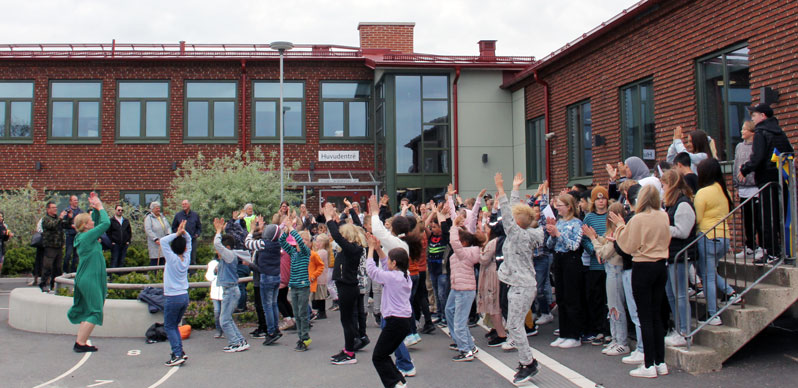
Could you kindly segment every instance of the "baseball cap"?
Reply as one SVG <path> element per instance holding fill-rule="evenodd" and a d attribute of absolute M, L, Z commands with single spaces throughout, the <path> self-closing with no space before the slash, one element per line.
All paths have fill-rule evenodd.
<path fill-rule="evenodd" d="M 755 105 L 747 107 L 750 113 L 751 112 L 757 112 L 765 114 L 768 117 L 772 117 L 774 113 L 773 112 L 772 108 L 766 103 L 760 103 Z"/>

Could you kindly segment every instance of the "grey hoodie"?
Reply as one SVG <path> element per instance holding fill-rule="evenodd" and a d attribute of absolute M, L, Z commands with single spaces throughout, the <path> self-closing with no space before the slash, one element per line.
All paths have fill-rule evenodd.
<path fill-rule="evenodd" d="M 504 254 L 504 261 L 498 271 L 498 279 L 511 286 L 524 287 L 537 287 L 533 260 L 534 249 L 542 245 L 544 236 L 543 227 L 522 229 L 514 220 L 510 204 L 519 204 L 519 191 L 512 191 L 509 203 L 506 195 L 498 197 L 502 213 L 502 222 L 506 235 L 502 249 Z M 523 204 L 514 206 L 527 206 Z"/>
<path fill-rule="evenodd" d="M 219 262 L 217 282 L 220 286 L 227 286 L 236 285 L 238 281 L 237 267 L 239 259 L 247 262 L 251 262 L 251 252 L 244 250 L 231 250 L 222 245 L 221 238 L 221 233 L 216 233 L 214 240 L 214 247 L 219 254 L 221 259 Z"/>

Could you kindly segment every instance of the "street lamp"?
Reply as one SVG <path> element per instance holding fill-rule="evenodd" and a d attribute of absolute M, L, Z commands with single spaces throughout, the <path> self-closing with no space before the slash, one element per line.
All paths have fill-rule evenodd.
<path fill-rule="evenodd" d="M 280 161 L 280 201 L 284 201 L 284 117 L 283 103 L 284 89 L 284 80 L 283 63 L 285 51 L 292 49 L 294 47 L 293 43 L 284 41 L 277 41 L 270 44 L 270 48 L 278 50 L 280 57 L 279 61 L 280 75 L 280 86 L 279 111 L 281 112 L 279 120 L 280 133 L 279 137 L 280 147 L 279 155 Z"/>

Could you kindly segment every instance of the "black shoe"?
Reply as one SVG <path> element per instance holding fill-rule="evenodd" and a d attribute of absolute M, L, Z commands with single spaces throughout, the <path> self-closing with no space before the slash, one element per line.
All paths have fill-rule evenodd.
<path fill-rule="evenodd" d="M 351 356 L 342 351 L 339 355 L 333 356 L 335 357 L 331 359 L 331 363 L 335 365 L 345 365 L 358 363 L 355 355 L 353 353 Z"/>
<path fill-rule="evenodd" d="M 333 361 L 338 358 L 343 357 L 345 355 L 346 355 L 344 350 L 343 350 L 337 354 L 334 355 L 330 357 L 330 360 Z"/>
<path fill-rule="evenodd" d="M 377 326 L 381 326 L 382 317 L 380 313 L 376 313 L 375 315 L 374 313 L 374 318 L 377 325 Z"/>
<path fill-rule="evenodd" d="M 471 328 L 476 327 L 478 323 L 479 319 L 479 316 L 477 315 L 474 316 L 469 318 L 468 323 L 468 327 Z"/>
<path fill-rule="evenodd" d="M 428 321 L 428 323 L 427 321 L 421 330 L 418 331 L 422 334 L 430 334 L 434 333 L 436 329 L 435 325 Z"/>
<path fill-rule="evenodd" d="M 538 325 L 534 325 L 534 327 L 530 329 L 530 328 L 525 327 L 525 330 L 527 337 L 534 336 L 538 335 Z"/>
<path fill-rule="evenodd" d="M 458 362 L 462 362 L 471 361 L 474 359 L 474 354 L 470 351 L 466 352 L 459 352 L 456 356 L 452 358 L 452 361 Z"/>
<path fill-rule="evenodd" d="M 73 347 L 73 351 L 77 353 L 94 352 L 98 350 L 95 346 L 89 345 L 81 345 L 76 342 Z"/>
<path fill-rule="evenodd" d="M 492 338 L 496 337 L 498 335 L 496 330 L 495 329 L 491 329 L 489 332 L 484 335 L 484 337 L 489 339 Z"/>
<path fill-rule="evenodd" d="M 251 333 L 252 338 L 259 339 L 265 339 L 267 335 L 267 333 L 259 328 Z"/>
<path fill-rule="evenodd" d="M 459 349 L 456 343 L 452 343 L 449 345 L 449 349 L 451 350 L 455 350 L 455 351 L 459 350 Z"/>
<path fill-rule="evenodd" d="M 320 320 L 327 319 L 326 310 L 319 310 L 317 314 L 317 318 L 315 319 Z"/>
<path fill-rule="evenodd" d="M 370 343 L 370 339 L 366 336 L 360 338 L 355 340 L 354 351 L 358 351 L 364 348 Z"/>
<path fill-rule="evenodd" d="M 276 334 L 271 334 L 267 335 L 263 343 L 264 347 L 272 344 L 276 342 L 282 335 L 281 333 L 274 333 Z"/>
<path fill-rule="evenodd" d="M 170 359 L 163 364 L 166 366 L 177 366 L 182 364 L 187 360 L 182 357 L 179 357 L 175 356 L 172 352 Z"/>
<path fill-rule="evenodd" d="M 535 375 L 538 373 L 538 364 L 535 359 L 531 364 L 527 365 L 523 365 L 519 364 L 518 370 L 513 379 L 513 384 L 517 385 L 528 381 Z"/>
<path fill-rule="evenodd" d="M 188 358 L 187 354 L 184 353 L 182 357 L 183 360 L 188 360 Z"/>
<path fill-rule="evenodd" d="M 308 350 L 307 346 L 302 340 L 298 341 L 294 350 L 298 352 L 303 352 Z"/>
<path fill-rule="evenodd" d="M 489 340 L 488 345 L 490 347 L 496 347 L 500 346 L 506 342 L 507 341 L 507 337 L 499 337 L 498 335 L 493 338 Z"/>

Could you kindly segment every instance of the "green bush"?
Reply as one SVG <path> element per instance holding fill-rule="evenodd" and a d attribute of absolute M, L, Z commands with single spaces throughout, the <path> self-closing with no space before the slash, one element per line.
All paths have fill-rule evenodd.
<path fill-rule="evenodd" d="M 208 298 L 209 292 L 209 288 L 201 287 L 203 288 L 189 288 L 189 299 L 193 301 L 199 301 L 204 300 Z M 194 274 L 189 276 L 189 282 L 205 282 L 205 270 L 199 270 Z"/>
<path fill-rule="evenodd" d="M 73 297 L 73 289 L 68 287 L 60 287 L 56 289 L 56 295 L 68 297 Z"/>
<path fill-rule="evenodd" d="M 36 249 L 28 246 L 18 246 L 8 249 L 5 255 L 4 263 L 2 269 L 2 275 L 18 275 L 30 273 L 33 269 Z"/>
<path fill-rule="evenodd" d="M 191 301 L 184 315 L 184 319 L 187 324 L 191 325 L 192 330 L 198 330 L 211 328 L 215 328 L 214 312 L 212 303 L 209 301 Z"/>
<path fill-rule="evenodd" d="M 136 284 L 147 284 L 152 282 L 146 274 L 134 272 L 122 274 L 111 274 L 110 282 L 113 283 Z M 137 299 L 140 292 L 140 290 L 110 289 L 108 291 L 108 299 Z"/>
<path fill-rule="evenodd" d="M 216 252 L 211 244 L 200 244 L 197 248 L 197 257 L 196 255 L 197 264 L 201 265 L 205 265 L 209 262 L 216 256 Z"/>

